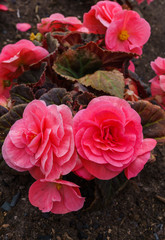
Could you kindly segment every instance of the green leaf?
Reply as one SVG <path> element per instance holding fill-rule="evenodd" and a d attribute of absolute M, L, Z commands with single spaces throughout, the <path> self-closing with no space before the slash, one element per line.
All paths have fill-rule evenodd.
<path fill-rule="evenodd" d="M 90 86 L 95 89 L 109 94 L 113 96 L 116 96 L 120 98 L 123 98 L 124 92 L 124 77 L 122 73 L 117 70 L 112 70 L 114 71 L 97 71 L 93 74 L 89 75 L 86 75 L 85 77 L 78 79 L 78 82 L 86 86 L 86 87 Z"/>
<path fill-rule="evenodd" d="M 165 142 L 165 112 L 162 108 L 147 101 L 141 100 L 139 101 L 130 103 L 131 107 L 139 114 L 141 118 L 141 122 L 143 127 L 143 133 L 145 138 L 153 138 L 155 139 L 159 142 Z"/>
<path fill-rule="evenodd" d="M 56 73 L 68 79 L 68 77 L 72 77 L 76 79 L 78 79 L 88 74 L 92 74 L 98 70 L 111 70 L 116 69 L 116 68 L 120 70 L 123 66 L 124 62 L 125 63 L 134 57 L 137 56 L 136 54 L 120 52 L 113 52 L 106 50 L 104 50 L 97 45 L 96 43 L 92 42 L 89 43 L 84 46 L 80 47 L 79 46 L 76 50 L 70 49 L 69 49 L 59 56 L 58 57 L 54 63 L 54 64 L 53 68 Z"/>
<path fill-rule="evenodd" d="M 128 61 L 137 56 L 138 56 L 137 54 L 122 52 L 114 52 L 107 50 L 103 49 L 97 45 L 97 44 L 93 42 L 90 42 L 84 46 L 78 48 L 77 50 L 82 51 L 82 50 L 87 51 L 91 53 L 93 53 L 101 60 L 102 64 L 101 68 L 107 70 L 111 70 L 114 68 L 120 69 L 124 66 L 122 65 L 128 62 Z"/>
<path fill-rule="evenodd" d="M 30 101 L 34 100 L 34 95 L 31 88 L 25 85 L 26 84 L 20 84 L 22 85 L 15 86 L 12 88 L 10 92 L 12 103 L 14 103 L 14 105 L 22 104 L 32 102 Z"/>
<path fill-rule="evenodd" d="M 85 50 L 77 51 L 76 50 L 68 49 L 68 50 L 58 57 L 57 61 L 55 61 L 53 68 L 56 72 L 62 76 L 66 77 L 68 76 L 78 79 L 86 75 L 87 74 L 89 74 L 93 73 L 100 68 L 102 64 L 100 59 L 99 59 L 95 53 L 90 53 L 90 52 Z"/>
<path fill-rule="evenodd" d="M 69 106 L 70 108 L 72 100 L 71 95 L 67 92 L 65 88 L 54 88 L 52 89 L 46 93 L 41 96 L 40 99 L 40 100 L 44 100 L 48 106 L 49 105 L 55 104 L 58 105 L 65 104 Z"/>
<path fill-rule="evenodd" d="M 124 77 L 122 73 L 117 70 L 109 71 L 101 71 L 99 70 L 92 74 L 90 74 L 78 79 L 76 79 L 72 77 L 67 77 L 68 81 L 69 80 L 75 81 L 76 80 L 83 85 L 87 86 L 85 87 L 89 87 L 89 86 L 99 91 L 102 91 L 113 96 L 120 97 L 118 98 L 123 98 L 124 92 L 124 85 L 125 87 L 124 81 Z"/>

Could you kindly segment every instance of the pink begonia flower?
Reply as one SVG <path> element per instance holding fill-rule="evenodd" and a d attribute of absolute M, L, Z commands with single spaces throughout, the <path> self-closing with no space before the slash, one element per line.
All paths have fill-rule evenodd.
<path fill-rule="evenodd" d="M 0 4 L 0 10 L 3 11 L 8 11 L 9 10 L 8 7 L 2 4 Z"/>
<path fill-rule="evenodd" d="M 91 33 L 101 34 L 105 34 L 106 30 L 111 22 L 113 18 L 116 13 L 122 10 L 122 8 L 118 3 L 110 1 L 98 1 L 96 5 L 92 6 L 89 12 L 84 14 L 83 19 L 83 25 L 88 28 Z"/>
<path fill-rule="evenodd" d="M 28 31 L 31 27 L 32 26 L 28 23 L 17 23 L 16 26 L 17 30 L 24 32 Z"/>
<path fill-rule="evenodd" d="M 33 183 L 29 190 L 29 200 L 31 204 L 37 207 L 43 212 L 50 212 L 57 214 L 65 214 L 69 212 L 76 211 L 80 210 L 83 207 L 85 199 L 84 197 L 81 197 L 81 192 L 80 194 L 79 186 L 71 182 L 66 181 L 62 180 L 56 180 L 49 182 L 44 179 L 40 179 Z"/>
<path fill-rule="evenodd" d="M 154 98 L 155 96 L 156 101 L 165 109 L 165 58 L 157 57 L 154 62 L 153 60 L 151 63 L 152 70 L 153 69 L 157 75 L 152 79 L 148 82 L 151 82 L 151 93 Z"/>
<path fill-rule="evenodd" d="M 91 174 L 85 169 L 81 160 L 81 156 L 79 154 L 77 161 L 76 160 L 76 165 L 74 169 L 72 171 L 77 175 L 80 177 L 85 178 L 87 180 L 91 180 L 95 178 L 96 177 Z"/>
<path fill-rule="evenodd" d="M 38 62 L 44 58 L 49 54 L 48 51 L 43 48 L 39 46 L 35 46 L 31 41 L 23 39 L 14 44 L 9 44 L 5 46 L 2 50 L 0 54 L 0 79 L 7 80 L 12 80 L 15 78 L 19 77 L 23 72 L 29 68 L 29 66 L 33 64 Z"/>
<path fill-rule="evenodd" d="M 135 0 L 139 3 L 137 4 L 140 4 L 145 1 L 143 0 Z M 149 4 L 154 1 L 152 0 L 147 0 L 147 3 Z"/>
<path fill-rule="evenodd" d="M 41 23 L 38 23 L 37 26 L 38 31 L 43 34 L 48 32 L 57 31 L 63 31 L 67 30 L 71 31 L 75 31 L 81 28 L 82 28 L 82 24 L 80 20 L 76 17 L 64 17 L 62 14 L 56 13 L 51 15 L 50 16 L 49 18 L 45 18 L 41 19 Z"/>
<path fill-rule="evenodd" d="M 165 58 L 158 57 L 154 60 L 156 61 L 151 61 L 151 66 L 153 70 L 154 70 L 157 75 L 165 75 Z"/>
<path fill-rule="evenodd" d="M 150 156 L 150 152 L 156 145 L 156 140 L 152 139 L 143 139 L 141 119 L 137 112 L 131 108 L 128 102 L 120 98 L 109 96 L 102 96 L 93 99 L 85 109 L 78 111 L 73 120 L 74 122 L 74 126 L 75 142 L 78 154 L 81 156 L 82 165 L 90 174 L 100 179 L 110 179 L 116 176 L 124 170 L 125 174 L 128 179 L 136 176 L 143 168 Z M 80 164 L 81 172 L 82 174 L 82 167 Z M 80 176 L 85 178 L 87 177 L 82 175 Z M 75 174 L 79 174 L 77 170 Z"/>
<path fill-rule="evenodd" d="M 163 108 L 164 110 L 165 108 L 165 75 L 159 75 L 161 76 L 157 76 L 150 80 L 149 82 L 151 82 L 151 93 L 154 98 L 155 96 L 155 98 L 159 105 L 160 104 Z"/>
<path fill-rule="evenodd" d="M 115 15 L 113 20 L 110 24 L 106 32 L 105 39 L 105 43 L 108 50 L 115 51 L 129 52 L 136 53 L 140 55 L 142 54 L 142 49 L 143 45 L 147 42 L 150 36 L 150 26 L 148 22 L 144 19 L 140 17 L 140 16 L 137 12 L 129 10 L 123 10 L 116 14 Z"/>
<path fill-rule="evenodd" d="M 16 121 L 11 128 L 3 144 L 2 149 L 2 154 L 4 159 L 9 166 L 14 169 L 18 171 L 30 171 L 33 177 L 37 179 L 42 177 L 51 180 L 58 179 L 62 175 L 68 174 L 75 166 L 77 157 L 75 149 L 74 138 L 72 124 L 72 115 L 71 111 L 68 106 L 64 105 L 56 106 L 55 104 L 47 106 L 44 101 L 38 100 L 34 100 L 28 104 L 24 111 L 22 119 Z"/>
<path fill-rule="evenodd" d="M 151 88 L 152 88 L 151 90 L 154 95 L 158 94 L 161 95 L 162 95 L 161 93 L 162 91 L 165 95 L 165 75 L 159 75 L 161 76 L 157 76 L 150 80 L 151 84 Z"/>

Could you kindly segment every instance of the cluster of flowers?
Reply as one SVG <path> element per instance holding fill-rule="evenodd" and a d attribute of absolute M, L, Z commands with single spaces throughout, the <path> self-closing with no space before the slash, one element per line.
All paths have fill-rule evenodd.
<path fill-rule="evenodd" d="M 140 55 L 142 54 L 142 48 L 144 44 L 148 41 L 150 34 L 150 25 L 142 18 L 140 16 L 137 12 L 128 10 L 123 10 L 119 4 L 115 2 L 107 1 L 101 1 L 94 5 L 89 12 L 84 14 L 84 24 L 92 33 L 105 34 L 105 43 L 108 50 L 114 51 L 118 51 L 131 52 L 136 53 Z"/>
<path fill-rule="evenodd" d="M 148 41 L 150 34 L 150 26 L 147 21 L 140 17 L 140 15 L 134 11 L 130 10 L 123 10 L 121 6 L 118 3 L 110 1 L 99 1 L 96 5 L 92 6 L 90 11 L 84 14 L 84 19 L 83 24 L 77 17 L 65 17 L 61 14 L 57 13 L 53 14 L 48 18 L 44 18 L 37 26 L 38 31 L 43 35 L 49 32 L 63 31 L 73 31 L 90 33 L 101 34 L 105 35 L 105 47 L 111 51 L 119 51 L 136 53 L 141 56 L 142 52 L 142 46 Z M 9 97 L 9 92 L 12 80 L 28 69 L 28 66 L 37 62 L 48 55 L 48 51 L 40 46 L 36 47 L 31 41 L 25 40 L 21 40 L 15 44 L 10 44 L 4 47 L 0 55 L 0 93 L 1 95 L 0 100 L 5 104 L 6 99 L 3 97 Z M 32 34 L 30 39 L 33 40 L 39 36 Z"/>
<path fill-rule="evenodd" d="M 23 113 L 23 118 L 17 121 L 11 128 L 4 142 L 2 149 L 3 158 L 10 167 L 18 171 L 29 171 L 32 176 L 37 180 L 31 187 L 29 191 L 29 199 L 32 204 L 44 212 L 51 211 L 56 214 L 79 210 L 83 205 L 84 199 L 80 194 L 78 186 L 73 183 L 62 180 L 62 176 L 67 174 L 72 171 L 79 176 L 88 180 L 95 178 L 108 180 L 116 176 L 124 170 L 125 174 L 128 179 L 136 176 L 143 168 L 150 157 L 150 151 L 156 146 L 156 140 L 152 139 L 143 139 L 141 120 L 136 111 L 131 108 L 128 102 L 117 97 L 105 96 L 101 96 L 92 100 L 86 109 L 78 111 L 72 121 L 72 114 L 69 108 L 65 105 L 56 106 L 55 104 L 47 106 L 43 101 L 35 100 L 28 104 Z"/>
<path fill-rule="evenodd" d="M 151 150 L 156 146 L 156 140 L 149 138 L 144 138 L 142 130 L 141 119 L 137 112 L 123 99 L 111 96 L 100 96 L 91 100 L 86 109 L 79 110 L 72 117 L 72 112 L 68 106 L 64 104 L 58 105 L 54 104 L 46 106 L 45 102 L 41 100 L 33 100 L 28 104 L 23 113 L 23 117 L 15 122 L 12 126 L 2 146 L 2 155 L 7 164 L 12 168 L 18 171 L 28 171 L 36 180 L 29 189 L 29 199 L 32 204 L 44 212 L 50 211 L 57 214 L 62 214 L 79 210 L 83 205 L 85 200 L 80 193 L 79 186 L 71 182 L 64 180 L 66 175 L 72 172 L 81 177 L 87 180 L 96 178 L 104 180 L 112 179 L 123 171 L 128 179 L 136 176 L 143 168 L 150 157 Z M 37 26 L 41 34 L 58 31 L 71 31 L 101 34 L 105 34 L 105 41 L 107 50 L 130 52 L 141 54 L 143 46 L 149 38 L 150 32 L 150 25 L 135 12 L 130 10 L 123 10 L 118 3 L 109 1 L 102 1 L 94 5 L 89 12 L 84 14 L 84 20 L 83 24 L 75 17 L 65 17 L 61 14 L 57 13 L 52 15 L 48 18 L 43 19 Z M 20 40 L 19 42 L 5 46 L 0 55 L 0 83 L 1 105 L 7 106 L 8 102 L 10 85 L 15 84 L 13 80 L 18 78 L 34 64 L 43 61 L 49 56 L 49 52 L 42 46 L 35 46 L 30 40 Z M 155 62 L 154 69 L 162 76 L 158 76 L 160 82 L 164 73 L 161 71 L 161 67 Z M 34 39 L 38 36 L 33 36 Z"/>
<path fill-rule="evenodd" d="M 107 1 L 99 1 L 96 5 L 92 6 L 91 10 L 87 13 L 84 14 L 83 20 L 83 24 L 75 17 L 65 17 L 61 14 L 53 14 L 48 18 L 42 19 L 41 23 L 37 25 L 37 27 L 40 33 L 45 34 L 46 32 L 50 32 L 62 29 L 65 23 L 70 31 L 81 31 L 88 32 L 96 34 L 105 34 L 105 44 L 107 49 L 113 51 L 120 51 L 137 53 L 138 55 L 142 55 L 142 49 L 143 45 L 147 42 L 150 36 L 150 26 L 146 20 L 140 17 L 140 16 L 137 12 L 130 10 L 123 10 L 121 6 L 117 2 Z"/>

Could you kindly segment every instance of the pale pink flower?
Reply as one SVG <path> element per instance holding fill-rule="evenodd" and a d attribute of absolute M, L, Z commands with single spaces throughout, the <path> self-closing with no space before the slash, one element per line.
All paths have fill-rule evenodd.
<path fill-rule="evenodd" d="M 88 28 L 91 33 L 102 34 L 104 34 L 109 26 L 113 18 L 116 13 L 122 10 L 122 8 L 118 3 L 110 1 L 98 1 L 96 5 L 92 6 L 89 12 L 84 14 L 83 19 L 83 25 Z"/>
<path fill-rule="evenodd" d="M 50 212 L 57 214 L 64 214 L 69 212 L 76 211 L 80 210 L 83 206 L 85 199 L 84 197 L 81 197 L 81 192 L 80 194 L 79 186 L 71 182 L 66 181 L 62 180 L 57 180 L 51 181 L 49 182 L 44 179 L 40 179 L 33 183 L 29 190 L 29 200 L 31 204 L 37 207 L 43 212 Z"/>
<path fill-rule="evenodd" d="M 139 3 L 137 4 L 140 4 L 145 1 L 143 0 L 135 0 Z M 147 3 L 149 4 L 154 1 L 152 0 L 147 0 Z"/>
<path fill-rule="evenodd" d="M 28 23 L 17 23 L 16 26 L 17 30 L 24 32 L 28 31 L 31 27 L 32 26 Z"/>
<path fill-rule="evenodd" d="M 57 13 L 50 15 L 50 17 L 49 18 L 45 18 L 41 19 L 41 23 L 38 23 L 37 26 L 38 31 L 43 34 L 48 32 L 59 31 L 63 31 L 67 30 L 71 31 L 75 31 L 82 27 L 82 24 L 80 20 L 76 17 L 64 17 L 62 14 Z"/>
<path fill-rule="evenodd" d="M 151 66 L 153 70 L 154 70 L 157 75 L 165 75 L 165 58 L 158 57 L 154 60 L 156 61 L 151 61 Z"/>
<path fill-rule="evenodd" d="M 143 139 L 141 120 L 137 112 L 131 108 L 128 102 L 120 98 L 109 96 L 100 96 L 102 97 L 95 98 L 91 101 L 86 109 L 78 111 L 74 118 L 74 125 L 75 142 L 78 153 L 81 157 L 82 166 L 80 163 L 80 170 L 84 168 L 92 175 L 100 179 L 110 179 L 116 176 L 124 170 L 127 178 L 135 177 L 143 168 L 150 156 L 150 151 L 156 146 L 156 140 L 152 139 Z M 86 174 L 84 177 L 81 170 L 81 177 L 86 178 Z M 78 174 L 78 169 L 76 169 L 76 174 Z"/>
<path fill-rule="evenodd" d="M 77 156 L 75 152 L 75 148 L 72 124 L 72 114 L 68 106 L 64 105 L 56 106 L 55 104 L 47 106 L 44 101 L 34 100 L 28 104 L 24 111 L 22 119 L 16 121 L 10 130 L 6 138 L 2 147 L 2 154 L 4 159 L 9 166 L 14 169 L 18 171 L 25 171 L 29 170 L 33 177 L 37 179 L 42 177 L 48 179 L 52 180 L 57 179 L 62 175 L 68 174 L 75 167 Z"/>
<path fill-rule="evenodd" d="M 2 50 L 0 54 L 0 79 L 7 80 L 12 80 L 15 78 L 19 77 L 23 72 L 29 68 L 29 66 L 33 64 L 38 62 L 44 58 L 49 54 L 48 51 L 43 48 L 39 46 L 35 46 L 31 41 L 23 39 L 14 44 L 9 44 L 5 46 Z"/>
<path fill-rule="evenodd" d="M 151 66 L 153 70 L 154 70 L 157 75 L 152 79 L 148 82 L 151 82 L 151 93 L 154 98 L 155 96 L 156 101 L 165 109 L 165 58 L 157 57 L 156 60 L 151 62 Z"/>
<path fill-rule="evenodd" d="M 165 110 L 165 75 L 160 75 L 158 76 L 157 76 L 150 80 L 149 82 L 151 82 L 151 93 L 154 98 L 155 96 L 155 98 L 159 105 L 160 104 Z"/>
<path fill-rule="evenodd" d="M 142 49 L 143 45 L 147 42 L 150 36 L 150 26 L 148 22 L 144 19 L 140 17 L 140 16 L 137 12 L 129 10 L 123 10 L 116 14 L 115 15 L 106 32 L 105 39 L 106 46 L 108 50 L 115 51 L 119 51 L 136 53 L 140 55 L 142 54 Z"/>

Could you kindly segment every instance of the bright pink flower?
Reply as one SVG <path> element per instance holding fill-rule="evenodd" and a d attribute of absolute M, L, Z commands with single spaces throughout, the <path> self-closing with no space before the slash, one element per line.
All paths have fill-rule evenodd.
<path fill-rule="evenodd" d="M 151 84 L 151 93 L 154 98 L 155 96 L 156 101 L 165 109 L 165 58 L 157 57 L 156 60 L 151 62 L 151 66 L 153 70 L 154 70 L 157 75 L 157 76 L 150 80 Z"/>
<path fill-rule="evenodd" d="M 141 120 L 137 112 L 131 108 L 128 102 L 120 98 L 108 96 L 101 96 L 103 97 L 94 98 L 89 104 L 87 108 L 79 111 L 74 118 L 74 124 L 75 142 L 78 154 L 81 156 L 81 160 L 84 168 L 92 175 L 100 179 L 110 179 L 116 176 L 124 170 L 127 178 L 134 177 L 141 171 L 150 156 L 150 152 L 155 146 L 157 142 L 153 139 L 143 139 Z M 81 170 L 82 170 L 82 166 L 80 165 Z M 81 171 L 82 177 L 87 178 L 83 176 Z M 78 171 L 76 171 L 77 175 Z"/>
<path fill-rule="evenodd" d="M 135 0 L 139 3 L 137 4 L 140 4 L 145 1 L 143 0 Z M 154 1 L 152 0 L 147 0 L 147 3 L 149 4 Z"/>
<path fill-rule="evenodd" d="M 106 30 L 111 22 L 113 18 L 116 13 L 122 10 L 122 8 L 118 3 L 109 1 L 98 1 L 96 5 L 92 6 L 90 11 L 89 12 L 84 14 L 83 18 L 83 22 L 84 26 L 88 28 L 91 33 L 101 34 L 105 34 Z"/>
<path fill-rule="evenodd" d="M 17 23 L 16 26 L 17 30 L 24 32 L 28 31 L 31 27 L 32 26 L 28 23 Z"/>
<path fill-rule="evenodd" d="M 25 70 L 27 70 L 29 66 L 33 64 L 38 62 L 44 58 L 49 54 L 48 51 L 43 48 L 39 46 L 35 46 L 31 41 L 23 39 L 14 44 L 9 44 L 5 46 L 2 50 L 0 54 L 0 79 L 7 80 L 12 80 L 17 77 L 21 75 L 24 71 Z"/>
<path fill-rule="evenodd" d="M 77 175 L 81 177 L 86 179 L 87 180 L 91 180 L 95 178 L 92 174 L 91 174 L 85 169 L 81 160 L 81 156 L 79 154 L 77 161 L 76 160 L 76 165 L 74 169 L 72 171 Z"/>
<path fill-rule="evenodd" d="M 106 32 L 105 39 L 106 46 L 108 50 L 115 51 L 119 51 L 136 53 L 140 55 L 142 54 L 142 49 L 143 45 L 147 42 L 150 36 L 150 26 L 148 22 L 144 19 L 140 17 L 140 16 L 137 12 L 129 10 L 123 10 L 116 14 L 115 15 L 113 20 L 110 24 Z"/>
<path fill-rule="evenodd" d="M 157 57 L 156 60 L 151 62 L 151 66 L 153 70 L 154 70 L 157 75 L 165 75 L 165 58 Z"/>
<path fill-rule="evenodd" d="M 72 114 L 68 106 L 64 105 L 56 106 L 55 104 L 47 106 L 44 101 L 34 100 L 28 104 L 24 111 L 23 118 L 15 122 L 11 128 L 6 138 L 2 147 L 2 154 L 4 159 L 8 165 L 18 171 L 25 171 L 29 170 L 33 177 L 37 179 L 42 177 L 51 180 L 58 179 L 62 175 L 68 174 L 75 166 L 77 157 L 75 151 L 74 139 L 72 125 Z"/>
<path fill-rule="evenodd" d="M 0 10 L 3 11 L 8 11 L 9 10 L 8 7 L 2 4 L 0 4 Z"/>
<path fill-rule="evenodd" d="M 81 197 L 81 194 L 79 190 L 79 186 L 71 182 L 66 181 L 62 180 L 56 180 L 49 182 L 44 179 L 40 179 L 33 183 L 29 190 L 29 200 L 31 204 L 39 208 L 43 212 L 47 212 L 51 211 L 52 213 L 59 214 L 64 214 L 69 212 L 76 211 L 80 210 L 83 206 L 85 199 L 86 198 Z"/>
<path fill-rule="evenodd" d="M 59 31 L 63 31 L 67 30 L 71 31 L 75 31 L 82 27 L 82 24 L 80 20 L 76 17 L 65 17 L 61 14 L 57 13 L 53 14 L 48 18 L 45 18 L 41 19 L 41 23 L 37 24 L 37 28 L 39 31 L 39 32 L 43 34 L 47 32 Z"/>

